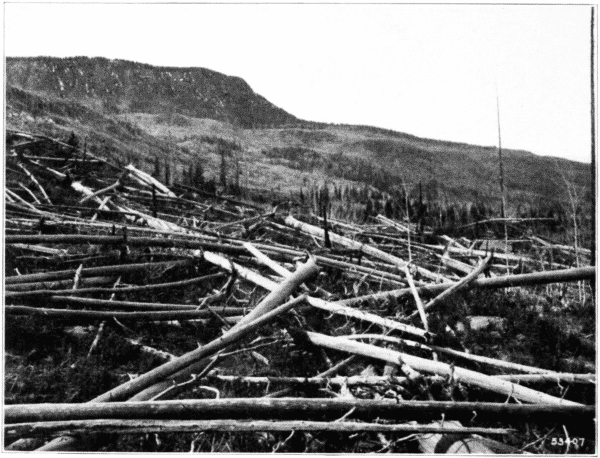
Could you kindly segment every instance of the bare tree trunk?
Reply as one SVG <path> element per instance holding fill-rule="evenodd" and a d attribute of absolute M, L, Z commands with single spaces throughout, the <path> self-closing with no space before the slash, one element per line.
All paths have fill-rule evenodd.
<path fill-rule="evenodd" d="M 477 372 L 440 362 L 432 361 L 411 355 L 346 339 L 332 337 L 310 332 L 305 333 L 312 343 L 325 347 L 395 363 L 402 361 L 418 371 L 432 373 L 444 376 L 451 376 L 456 381 L 498 393 L 531 403 L 546 403 L 558 405 L 581 405 L 581 404 L 562 399 L 503 380 L 491 377 Z"/>
<path fill-rule="evenodd" d="M 130 420 L 99 420 L 65 421 L 13 424 L 5 426 L 5 438 L 12 439 L 25 436 L 74 434 L 75 435 L 104 434 L 137 434 L 187 432 L 191 433 L 204 432 L 227 432 L 288 431 L 330 431 L 350 433 L 365 432 L 445 434 L 452 433 L 470 434 L 475 433 L 501 435 L 506 435 L 514 433 L 514 429 L 495 428 L 465 427 L 409 424 L 396 425 L 373 423 L 345 422 L 291 421 L 243 420 Z"/>
<path fill-rule="evenodd" d="M 335 419 L 352 409 L 355 417 L 362 419 L 391 418 L 401 420 L 423 420 L 444 414 L 446 418 L 472 418 L 474 411 L 478 415 L 500 418 L 518 418 L 534 416 L 554 422 L 557 418 L 574 420 L 593 417 L 595 410 L 593 405 L 585 406 L 561 406 L 546 404 L 516 404 L 481 402 L 378 400 L 368 400 L 353 398 L 275 398 L 259 397 L 253 398 L 191 399 L 185 400 L 162 401 L 94 403 L 36 404 L 6 405 L 4 411 L 6 424 L 38 422 L 107 419 L 215 419 L 219 418 L 238 419 L 309 419 L 316 416 L 325 416 L 329 419 Z"/>
<path fill-rule="evenodd" d="M 535 285 L 551 283 L 558 283 L 585 280 L 590 280 L 595 277 L 596 271 L 594 266 L 552 271 L 547 271 L 516 275 L 501 276 L 490 278 L 476 279 L 472 281 L 469 288 L 501 288 L 515 286 Z M 334 305 L 344 305 L 346 306 L 358 304 L 364 301 L 377 300 L 385 300 L 391 298 L 399 299 L 407 296 L 411 294 L 410 288 L 404 288 L 402 289 L 392 290 L 344 300 L 332 303 Z M 446 283 L 442 284 L 422 286 L 417 288 L 418 294 L 429 293 L 437 293 L 453 287 L 457 283 Z"/>

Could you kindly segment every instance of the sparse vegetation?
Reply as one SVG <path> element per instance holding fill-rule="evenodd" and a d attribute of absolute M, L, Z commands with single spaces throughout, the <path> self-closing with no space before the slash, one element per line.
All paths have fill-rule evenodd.
<path fill-rule="evenodd" d="M 7 167 L 5 279 L 5 404 L 85 403 L 178 357 L 211 345 L 262 304 L 269 291 L 279 291 L 284 277 L 314 268 L 275 303 L 301 293 L 313 298 L 258 328 L 192 371 L 167 375 L 140 399 L 212 400 L 234 398 L 267 400 L 281 395 L 304 398 L 386 401 L 395 404 L 414 401 L 487 402 L 513 407 L 522 402 L 518 394 L 497 392 L 456 374 L 461 367 L 485 376 L 515 375 L 503 362 L 577 375 L 571 379 L 516 383 L 548 396 L 590 406 L 595 404 L 595 297 L 591 289 L 590 246 L 594 236 L 589 195 L 589 169 L 570 162 L 570 172 L 524 152 L 504 151 L 510 221 L 501 219 L 495 182 L 489 181 L 496 154 L 493 149 L 424 140 L 409 135 L 362 126 L 337 126 L 297 121 L 263 103 L 255 110 L 243 105 L 238 122 L 224 115 L 214 120 L 200 120 L 213 109 L 195 111 L 173 96 L 164 112 L 126 113 L 149 108 L 135 103 L 127 107 L 116 92 L 103 100 L 72 93 L 61 99 L 41 81 L 35 89 L 11 86 L 20 79 L 12 76 L 7 93 Z M 422 434 L 356 432 L 200 432 L 192 433 L 153 433 L 102 435 L 85 445 L 87 451 L 121 452 L 328 453 L 418 453 Z M 489 416 L 480 411 L 456 417 L 465 427 L 512 428 L 510 433 L 492 437 L 506 446 L 533 453 L 561 453 L 550 437 L 585 437 L 585 445 L 571 446 L 570 454 L 595 452 L 593 411 L 577 418 Z M 339 338 L 337 342 L 365 333 L 364 345 L 421 358 L 424 367 L 435 362 L 449 368 L 450 373 L 395 364 L 362 355 L 335 367 L 349 356 L 348 347 L 323 347 L 311 340 L 312 333 Z M 462 281 L 482 260 L 483 275 L 427 312 L 428 336 L 415 313 L 415 300 L 407 285 L 412 274 L 424 306 L 440 294 L 440 283 Z M 578 281 L 485 288 L 480 284 L 511 275 L 576 270 Z M 374 419 L 349 409 L 341 413 L 318 413 L 311 420 L 394 425 L 405 418 Z M 197 315 L 170 321 L 142 320 L 139 315 L 99 318 L 88 313 L 110 310 L 114 313 L 186 311 Z M 170 81 L 166 74 L 145 66 L 119 62 L 159 81 Z M 12 71 L 20 65 L 54 65 L 54 59 L 12 61 Z M 96 199 L 84 200 L 80 185 L 105 192 Z M 460 356 L 436 350 L 435 359 L 426 344 L 466 353 Z M 182 87 L 203 73 L 182 71 Z M 244 245 L 249 242 L 269 259 L 267 263 Z M 490 357 L 495 364 L 469 359 L 469 355 Z M 441 416 L 425 414 L 419 421 L 428 424 Z M 100 63 L 83 59 L 87 73 Z M 106 267 L 97 277 L 84 269 Z M 139 170 L 123 174 L 124 167 L 131 163 Z M 44 444 L 43 439 L 27 444 L 31 450 Z M 347 380 L 354 376 L 367 380 L 354 385 Z M 326 384 L 311 379 L 321 374 L 328 378 Z M 14 440 L 5 434 L 5 447 Z M 522 178 L 533 169 L 533 179 Z M 390 292 L 383 300 L 376 294 Z"/>

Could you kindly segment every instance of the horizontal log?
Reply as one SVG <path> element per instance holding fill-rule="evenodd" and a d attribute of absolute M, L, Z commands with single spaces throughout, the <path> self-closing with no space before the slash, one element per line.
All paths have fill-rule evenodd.
<path fill-rule="evenodd" d="M 499 375 L 495 375 L 495 377 L 517 383 L 560 383 L 583 384 L 589 383 L 594 385 L 596 382 L 596 374 L 582 374 L 560 373 L 554 373 L 552 374 L 521 374 Z"/>
<path fill-rule="evenodd" d="M 209 383 L 229 383 L 252 384 L 261 384 L 272 385 L 276 384 L 297 385 L 336 386 L 384 385 L 382 386 L 406 383 L 407 379 L 403 377 L 377 376 L 348 376 L 326 377 L 322 376 L 308 377 L 243 376 L 210 374 L 203 377 L 203 380 Z"/>
<path fill-rule="evenodd" d="M 6 439 L 13 439 L 25 436 L 29 437 L 43 435 L 62 435 L 69 434 L 74 435 L 103 433 L 108 434 L 184 433 L 211 432 L 228 432 L 237 433 L 241 432 L 278 431 L 322 431 L 354 433 L 358 432 L 447 434 L 454 433 L 468 434 L 472 433 L 502 435 L 514 433 L 514 429 L 497 428 L 455 427 L 411 424 L 405 425 L 399 425 L 372 423 L 342 422 L 290 421 L 274 421 L 256 420 L 252 421 L 236 420 L 92 420 L 82 421 L 25 423 L 5 425 L 4 431 Z"/>
<path fill-rule="evenodd" d="M 439 417 L 443 414 L 447 418 L 470 418 L 475 414 L 498 418 L 531 418 L 552 420 L 569 418 L 594 419 L 595 406 L 561 406 L 545 404 L 522 404 L 434 401 L 376 400 L 337 398 L 261 398 L 192 399 L 186 400 L 131 402 L 56 404 L 49 403 L 35 404 L 4 405 L 4 421 L 8 424 L 14 423 L 106 419 L 263 419 L 274 418 L 281 419 L 338 418 L 353 408 L 353 417 L 363 419 L 387 418 L 392 419 L 423 419 Z"/>
<path fill-rule="evenodd" d="M 49 157 L 39 156 L 23 155 L 22 158 L 35 161 L 40 160 L 59 162 L 64 163 L 75 162 L 83 162 L 83 159 L 74 157 L 65 158 L 57 157 Z M 87 164 L 100 164 L 101 161 L 94 159 L 86 159 L 85 162 Z"/>
<path fill-rule="evenodd" d="M 76 318 L 92 320 L 102 320 L 114 318 L 121 320 L 152 321 L 170 321 L 196 319 L 206 318 L 212 316 L 208 310 L 197 310 L 157 311 L 131 312 L 109 311 L 94 311 L 80 310 L 58 309 L 8 305 L 4 308 L 6 315 L 34 315 L 65 318 Z"/>
<path fill-rule="evenodd" d="M 208 382 L 262 384 L 319 385 L 324 385 L 339 386 L 344 385 L 348 386 L 365 385 L 390 385 L 407 383 L 406 377 L 383 376 L 352 376 L 344 377 L 340 376 L 330 378 L 321 376 L 309 377 L 265 377 L 225 375 L 208 375 L 203 378 Z M 592 374 L 550 373 L 548 374 L 524 374 L 492 375 L 492 377 L 510 381 L 516 383 L 559 383 L 582 384 L 595 384 L 596 376 Z"/>
<path fill-rule="evenodd" d="M 99 287 L 91 288 L 80 288 L 76 290 L 68 289 L 57 290 L 49 289 L 42 289 L 35 291 L 5 291 L 5 298 L 28 297 L 55 295 L 79 295 L 103 293 L 110 294 L 136 293 L 154 290 L 166 289 L 183 288 L 192 285 L 226 277 L 225 273 L 220 272 L 213 274 L 179 281 L 136 286 L 113 288 L 103 288 Z M 84 279 L 84 284 L 91 284 L 93 277 Z M 110 277 L 97 277 L 107 279 L 106 283 L 113 281 Z M 14 289 L 20 285 L 6 285 Z M 72 280 L 69 280 L 67 284 L 72 286 Z"/>
<path fill-rule="evenodd" d="M 41 295 L 45 291 L 52 293 L 64 291 L 66 292 L 63 294 L 69 294 L 73 286 L 73 279 L 65 280 L 21 283 L 9 284 L 5 286 L 5 298 L 32 295 Z M 113 283 L 115 279 L 114 277 L 103 276 L 99 277 L 86 277 L 79 283 L 85 285 L 103 285 Z M 58 290 L 54 288 L 67 288 Z"/>
<path fill-rule="evenodd" d="M 176 233 L 177 238 L 139 237 L 128 237 L 127 242 L 128 246 L 142 246 L 170 248 L 202 249 L 219 251 L 234 254 L 243 254 L 247 251 L 240 245 L 230 245 L 223 243 L 218 243 L 189 238 L 185 239 L 181 237 L 184 234 Z M 5 237 L 5 244 L 23 243 L 32 244 L 42 243 L 43 244 L 88 244 L 119 245 L 123 243 L 123 236 L 74 235 L 70 234 L 52 235 L 31 235 L 11 235 Z"/>
<path fill-rule="evenodd" d="M 578 268 L 550 271 L 545 271 L 526 274 L 499 276 L 491 278 L 479 278 L 471 282 L 468 289 L 479 288 L 499 288 L 545 284 L 587 280 L 595 279 L 596 267 L 583 267 Z M 398 299 L 406 297 L 411 294 L 410 288 L 404 288 L 402 289 L 392 290 L 344 300 L 334 303 L 346 306 L 359 304 L 365 301 L 378 300 L 384 300 L 392 298 Z M 428 293 L 430 294 L 439 293 L 454 286 L 456 283 L 452 282 L 418 287 L 417 290 L 420 294 Z"/>
<path fill-rule="evenodd" d="M 167 261 L 151 263 L 126 264 L 96 267 L 82 269 L 81 276 L 84 277 L 93 275 L 114 274 L 118 274 L 154 268 L 184 267 L 194 265 L 194 261 L 191 259 L 176 261 Z M 68 270 L 39 273 L 7 277 L 5 279 L 5 284 L 10 285 L 20 283 L 43 281 L 63 279 L 73 277 L 77 269 L 70 269 Z M 121 236 L 121 242 L 123 241 Z"/>
<path fill-rule="evenodd" d="M 176 238 L 142 237 L 128 237 L 127 242 L 129 246 L 148 246 L 168 248 L 199 249 L 235 255 L 242 255 L 247 254 L 247 250 L 242 246 L 242 242 L 232 239 L 222 238 L 229 243 L 217 242 L 218 238 L 178 233 L 174 234 L 164 231 L 153 231 L 146 228 L 133 227 L 127 227 L 131 231 L 138 231 L 143 230 L 160 234 L 175 236 Z M 53 235 L 22 234 L 20 235 L 7 235 L 4 242 L 8 245 L 19 243 L 33 244 L 37 243 L 52 244 L 96 244 L 119 245 L 123 240 L 122 236 L 72 235 L 67 234 Z M 355 264 L 352 264 L 321 255 L 316 255 L 315 259 L 318 265 L 325 265 L 342 269 L 350 268 L 360 272 L 367 273 L 403 283 L 403 278 L 394 274 Z M 254 247 L 272 256 L 277 255 L 289 257 L 304 257 L 306 253 L 298 250 L 270 245 L 254 243 Z M 104 223 L 94 223 L 90 226 L 111 228 L 112 225 Z"/>
<path fill-rule="evenodd" d="M 99 308 L 130 309 L 152 310 L 152 309 L 165 311 L 170 310 L 174 311 L 185 310 L 194 310 L 204 312 L 206 317 L 215 316 L 209 310 L 199 310 L 200 304 L 181 304 L 159 303 L 139 302 L 95 299 L 89 298 L 62 296 L 53 296 L 50 301 L 54 302 L 77 305 L 93 308 L 95 307 Z M 240 315 L 249 310 L 241 307 L 213 307 L 213 310 L 224 316 Z"/>

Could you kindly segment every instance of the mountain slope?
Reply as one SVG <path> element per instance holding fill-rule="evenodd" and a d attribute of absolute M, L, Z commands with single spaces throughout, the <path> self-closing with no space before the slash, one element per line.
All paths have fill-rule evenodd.
<path fill-rule="evenodd" d="M 399 185 L 402 179 L 414 191 L 421 183 L 426 194 L 460 202 L 486 201 L 492 205 L 498 204 L 497 148 L 419 138 L 408 134 L 365 126 L 331 125 L 301 121 L 255 94 L 244 81 L 204 69 L 183 69 L 163 68 L 123 61 L 80 57 L 67 59 L 47 58 L 7 58 L 7 124 L 15 128 L 40 129 L 49 134 L 66 135 L 72 130 L 90 140 L 90 146 L 122 160 L 136 160 L 146 171 L 151 171 L 157 157 L 173 162 L 173 176 L 180 177 L 199 159 L 208 176 L 217 177 L 219 166 L 215 137 L 231 141 L 242 147 L 236 152 L 246 184 L 290 191 L 325 182 L 369 184 L 386 191 Z M 545 200 L 563 200 L 567 198 L 566 181 L 576 186 L 583 200 L 589 200 L 591 173 L 589 165 L 560 159 L 537 156 L 525 151 L 504 150 L 504 161 L 509 202 L 513 207 Z"/>
<path fill-rule="evenodd" d="M 275 106 L 253 91 L 244 80 L 202 68 L 180 68 L 158 67 L 120 60 L 79 57 L 62 59 L 45 57 L 35 58 L 10 58 L 6 60 L 7 85 L 82 102 L 100 111 L 111 113 L 133 112 L 158 113 L 174 112 L 193 117 L 221 120 L 244 127 L 252 127 L 270 125 L 281 125 L 298 121 L 294 116 Z"/>

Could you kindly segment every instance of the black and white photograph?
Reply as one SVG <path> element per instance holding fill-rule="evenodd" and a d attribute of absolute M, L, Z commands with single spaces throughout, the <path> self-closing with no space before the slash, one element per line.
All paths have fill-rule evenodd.
<path fill-rule="evenodd" d="M 115 454 L 152 453 L 340 455 L 354 454 L 597 455 L 596 171 L 598 17 L 596 4 L 355 3 L 3 2 L 4 108 L 3 296 L 2 451 L 9 453 L 65 452 Z"/>

